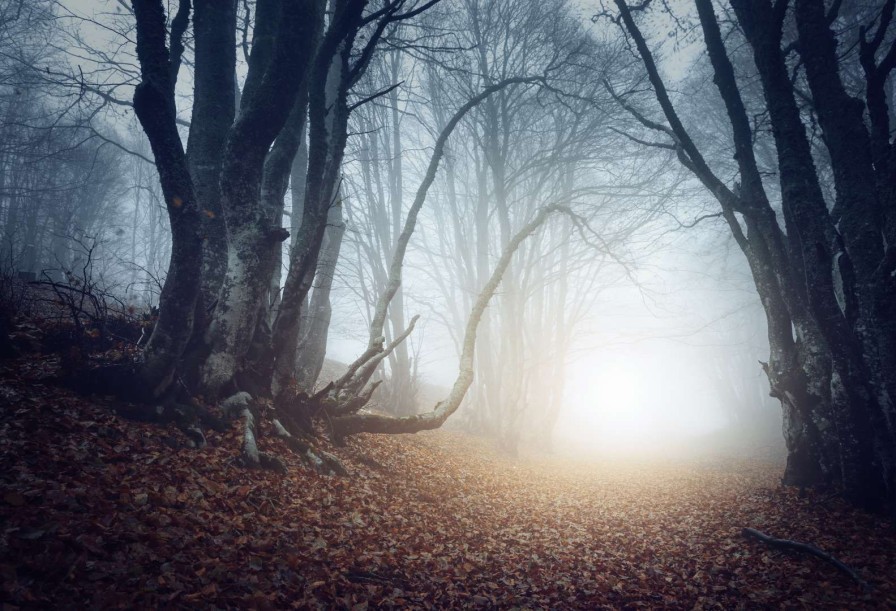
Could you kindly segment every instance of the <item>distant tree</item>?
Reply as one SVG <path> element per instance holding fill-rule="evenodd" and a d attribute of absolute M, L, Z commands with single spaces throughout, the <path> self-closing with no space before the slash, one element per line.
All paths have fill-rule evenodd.
<path fill-rule="evenodd" d="M 613 243 L 625 224 L 645 221 L 636 214 L 621 214 L 619 227 L 613 228 L 598 219 L 622 200 L 610 201 L 595 190 L 594 166 L 616 163 L 605 151 L 606 138 L 617 138 L 607 127 L 607 94 L 598 85 L 598 75 L 613 63 L 613 55 L 587 36 L 567 3 L 466 2 L 458 3 L 461 9 L 439 20 L 453 23 L 465 52 L 428 62 L 423 80 L 430 124 L 437 127 L 447 121 L 449 100 L 464 99 L 470 89 L 521 73 L 546 73 L 543 89 L 505 90 L 484 101 L 460 125 L 462 136 L 451 141 L 435 204 L 427 214 L 422 253 L 430 264 L 424 269 L 448 305 L 445 309 L 433 308 L 449 328 L 456 351 L 460 354 L 468 306 L 490 275 L 493 262 L 510 236 L 536 209 L 555 202 L 573 206 Z M 494 435 L 508 452 L 515 452 L 524 430 L 538 430 L 541 444 L 550 444 L 551 430 L 562 405 L 566 360 L 574 328 L 597 293 L 599 261 L 584 242 L 569 243 L 569 228 L 555 223 L 519 248 L 500 292 L 480 327 L 470 408 L 464 413 L 470 427 Z M 441 72 L 442 61 L 450 62 L 449 79 Z"/>
<path fill-rule="evenodd" d="M 60 62 L 60 53 L 53 48 L 60 35 L 53 3 L 34 0 L 24 0 L 0 7 L 0 178 L 0 259 L 4 272 L 22 272 L 26 277 L 39 278 L 45 270 L 58 280 L 79 267 L 77 241 L 94 241 L 106 247 L 119 240 L 115 221 L 123 171 L 116 154 L 107 143 L 96 138 L 91 126 L 91 108 L 78 97 L 62 89 L 44 74 Z"/>

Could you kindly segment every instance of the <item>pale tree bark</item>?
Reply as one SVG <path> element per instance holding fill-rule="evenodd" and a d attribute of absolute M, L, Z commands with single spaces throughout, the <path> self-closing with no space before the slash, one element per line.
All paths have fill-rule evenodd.
<path fill-rule="evenodd" d="M 389 95 L 389 106 L 391 134 L 391 155 L 390 174 L 391 224 L 390 238 L 394 239 L 400 235 L 403 204 L 403 160 L 401 122 L 402 115 L 399 106 L 398 89 L 394 88 Z M 389 404 L 396 414 L 403 415 L 414 413 L 416 406 L 414 382 L 407 344 L 402 341 L 389 356 L 390 373 L 388 382 Z M 389 311 L 389 319 L 392 336 L 398 335 L 406 328 L 404 294 L 400 285 Z M 388 66 L 391 82 L 396 83 L 400 80 L 400 68 L 402 55 L 397 51 L 393 51 L 389 59 Z"/>
<path fill-rule="evenodd" d="M 426 413 L 401 417 L 393 417 L 370 413 L 361 413 L 335 418 L 332 422 L 333 434 L 338 440 L 357 433 L 400 434 L 412 433 L 439 428 L 459 408 L 473 380 L 474 372 L 474 360 L 477 329 L 488 304 L 498 287 L 517 250 L 524 240 L 535 232 L 551 214 L 569 210 L 560 206 L 552 206 L 541 209 L 536 216 L 509 240 L 491 276 L 476 300 L 470 313 L 465 333 L 458 374 L 450 393 L 446 399 L 435 406 L 433 410 Z"/>
<path fill-rule="evenodd" d="M 202 367 L 202 381 L 207 394 L 216 395 L 231 382 L 242 366 L 256 326 L 260 304 L 266 295 L 278 248 L 289 235 L 281 226 L 280 216 L 273 218 L 260 201 L 264 164 L 270 147 L 287 121 L 312 60 L 316 44 L 317 23 L 322 17 L 323 6 L 320 0 L 293 2 L 268 1 L 258 3 L 256 15 L 256 31 L 246 84 L 242 94 L 240 112 L 227 138 L 222 165 L 221 190 L 228 240 L 228 269 L 208 333 L 211 353 Z"/>
<path fill-rule="evenodd" d="M 513 77 L 487 87 L 460 107 L 443 128 L 436 140 L 425 175 L 419 186 L 414 199 L 405 219 L 403 228 L 396 242 L 388 273 L 388 280 L 384 290 L 377 301 L 370 327 L 367 354 L 377 355 L 382 352 L 385 338 L 383 333 L 388 310 L 400 286 L 405 255 L 421 209 L 426 200 L 427 194 L 434 181 L 449 138 L 456 127 L 467 113 L 493 94 L 510 86 L 520 84 L 537 84 L 541 79 L 537 77 Z M 367 379 L 361 378 L 359 383 L 353 381 L 353 386 L 362 387 L 369 379 L 369 375 Z"/>

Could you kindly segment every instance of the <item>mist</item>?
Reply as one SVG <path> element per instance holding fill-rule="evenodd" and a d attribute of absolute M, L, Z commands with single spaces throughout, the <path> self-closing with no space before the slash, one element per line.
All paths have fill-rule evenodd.
<path fill-rule="evenodd" d="M 4 600 L 26 605 L 95 607 L 378 608 L 850 607 L 893 603 L 896 586 L 886 567 L 896 560 L 892 544 L 869 556 L 879 519 L 896 507 L 896 185 L 894 0 L 848 3 L 814 0 L 91 0 L 15 0 L 0 4 L 0 407 L 5 408 L 0 437 L 11 490 L 2 499 Z M 767 557 L 744 545 L 810 553 L 846 581 L 830 587 L 794 565 L 771 574 Z M 223 565 L 211 567 L 214 546 L 223 549 Z M 822 549 L 843 550 L 846 565 Z M 836 533 L 823 524 L 839 515 Z"/>
<path fill-rule="evenodd" d="M 655 153 L 624 137 L 623 124 L 631 119 L 599 81 L 614 77 L 630 62 L 606 21 L 585 19 L 600 7 L 579 7 L 543 31 L 535 23 L 542 8 L 525 14 L 460 12 L 451 17 L 459 24 L 479 19 L 482 31 L 439 34 L 458 48 L 445 54 L 446 73 L 415 52 L 379 54 L 357 86 L 360 91 L 385 92 L 352 111 L 338 194 L 344 231 L 341 249 L 313 288 L 300 326 L 308 331 L 322 314 L 314 302 L 316 291 L 332 311 L 320 350 L 333 362 L 348 364 L 364 351 L 377 297 L 383 293 L 402 218 L 424 176 L 438 127 L 469 94 L 463 67 L 475 59 L 487 82 L 510 76 L 504 63 L 501 35 L 519 46 L 516 73 L 537 73 L 562 53 L 569 54 L 555 90 L 516 85 L 487 97 L 465 115 L 452 133 L 403 260 L 402 278 L 383 331 L 387 341 L 401 333 L 412 315 L 420 315 L 419 329 L 385 358 L 373 377 L 384 382 L 372 400 L 379 409 L 401 414 L 427 410 L 454 382 L 469 307 L 513 230 L 544 205 L 563 202 L 576 215 L 574 221 L 553 220 L 518 251 L 480 326 L 473 387 L 456 418 L 473 432 L 493 434 L 514 453 L 523 437 L 529 450 L 576 449 L 588 454 L 656 455 L 708 441 L 714 432 L 738 430 L 755 442 L 750 419 L 776 417 L 758 364 L 767 350 L 761 310 L 745 263 L 717 216 L 683 228 L 711 207 L 692 177 L 670 165 L 668 153 Z M 57 245 L 27 261 L 7 262 L 39 277 L 48 269 L 67 274 L 92 246 L 102 250 L 102 282 L 132 304 L 156 304 L 171 248 L 151 171 L 143 166 L 149 152 L 130 113 L 111 106 L 84 128 L 105 152 L 115 148 L 120 177 L 114 188 L 120 228 L 73 226 L 84 244 L 65 245 L 67 228 L 55 232 Z M 131 29 L 120 6 L 67 2 L 57 9 L 72 48 L 111 50 L 109 23 Z M 720 104 L 717 94 L 698 76 L 705 66 L 691 40 L 663 56 L 663 69 L 676 87 L 690 88 Z M 294 184 L 284 194 L 283 224 L 294 236 L 283 243 L 276 283 L 286 279 L 301 217 L 302 190 Z M 104 64 L 89 56 L 73 59 L 57 54 L 59 87 L 67 70 L 127 74 L 125 63 Z M 70 108 L 68 120 L 77 122 L 94 95 L 126 100 L 124 91 L 99 87 L 79 92 L 81 110 Z M 438 6 L 416 26 L 425 28 L 450 14 Z M 298 366 L 316 370 L 322 354 L 300 356 Z M 651 22 L 645 31 L 661 42 L 666 21 Z M 184 96 L 194 84 L 191 68 L 177 82 Z M 305 376 L 300 383 L 323 386 L 328 380 Z M 692 9 L 682 4 L 677 17 L 694 18 Z M 238 55 L 237 72 L 244 78 L 246 56 Z M 515 25 L 507 34 L 498 34 L 502 20 Z M 485 56 L 459 49 L 477 44 Z M 526 58 L 523 48 L 541 49 Z"/>

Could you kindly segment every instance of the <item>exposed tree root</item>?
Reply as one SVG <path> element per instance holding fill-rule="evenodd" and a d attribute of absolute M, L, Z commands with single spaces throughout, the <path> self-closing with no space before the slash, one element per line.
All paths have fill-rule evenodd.
<path fill-rule="evenodd" d="M 183 433 L 188 437 L 195 447 L 200 448 L 205 447 L 207 443 L 205 436 L 201 429 L 197 426 L 191 425 L 182 429 Z"/>
<path fill-rule="evenodd" d="M 322 450 L 316 448 L 311 444 L 300 437 L 292 435 L 279 420 L 274 419 L 273 423 L 278 436 L 282 438 L 293 450 L 300 454 L 307 463 L 316 471 L 321 474 L 346 476 L 350 473 L 338 458 Z"/>
<path fill-rule="evenodd" d="M 234 419 L 242 415 L 243 410 L 249 407 L 253 397 L 247 392 L 238 392 L 222 401 L 219 406 L 225 418 Z"/>
<path fill-rule="evenodd" d="M 203 406 L 195 403 L 185 403 L 179 402 L 169 397 L 157 403 L 134 403 L 128 402 L 119 404 L 116 408 L 116 412 L 119 416 L 132 420 L 157 424 L 174 423 L 188 439 L 191 447 L 200 448 L 206 446 L 206 439 L 203 430 L 209 428 L 222 433 L 227 427 L 224 421 Z"/>
<path fill-rule="evenodd" d="M 832 565 L 850 577 L 863 587 L 866 591 L 870 590 L 871 586 L 859 576 L 857 572 L 839 560 L 829 554 L 814 546 L 809 544 L 783 539 L 779 539 L 772 537 L 752 528 L 742 528 L 742 535 L 746 538 L 751 538 L 756 539 L 776 549 L 787 549 L 802 552 L 819 558 Z"/>
<path fill-rule="evenodd" d="M 239 392 L 221 402 L 221 408 L 225 415 L 231 417 L 239 416 L 243 421 L 242 457 L 247 466 L 254 467 L 269 468 L 282 472 L 286 472 L 286 466 L 280 459 L 259 450 L 257 424 L 260 415 L 253 409 L 253 399 L 249 393 Z M 348 475 L 348 470 L 337 457 L 315 447 L 307 439 L 300 424 L 293 419 L 291 413 L 284 413 L 278 418 L 273 418 L 272 422 L 275 433 L 313 469 L 319 473 L 327 475 Z"/>
<path fill-rule="evenodd" d="M 247 406 L 243 410 L 241 415 L 244 422 L 244 431 L 242 447 L 242 451 L 243 459 L 248 466 L 258 468 L 264 468 L 274 470 L 283 473 L 287 471 L 285 464 L 278 458 L 266 453 L 259 451 L 257 443 L 256 420 L 251 409 Z"/>

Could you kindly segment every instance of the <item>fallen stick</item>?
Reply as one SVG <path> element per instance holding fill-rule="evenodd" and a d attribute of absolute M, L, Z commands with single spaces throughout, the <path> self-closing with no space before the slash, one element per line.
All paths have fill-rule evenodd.
<path fill-rule="evenodd" d="M 781 549 L 789 549 L 805 553 L 819 558 L 831 564 L 841 571 L 849 576 L 858 583 L 867 591 L 872 587 L 860 577 L 857 572 L 836 558 L 816 547 L 812 545 L 785 539 L 779 539 L 772 537 L 752 528 L 742 528 L 742 535 L 746 538 L 754 538 L 774 548 Z"/>

